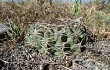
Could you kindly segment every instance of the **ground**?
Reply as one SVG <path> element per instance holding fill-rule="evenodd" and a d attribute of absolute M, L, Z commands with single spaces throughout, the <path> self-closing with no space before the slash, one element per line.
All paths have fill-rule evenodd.
<path fill-rule="evenodd" d="M 109 11 L 110 6 L 108 5 L 101 6 L 99 5 L 87 5 L 81 6 L 80 15 L 74 16 L 68 13 L 70 13 L 70 11 L 71 7 L 67 9 L 64 9 L 68 6 L 63 6 L 63 4 L 58 4 L 58 8 L 57 6 L 51 6 L 47 4 L 44 8 L 44 6 L 40 6 L 42 7 L 36 5 L 36 7 L 30 4 L 28 6 L 26 5 L 21 4 L 5 3 L 1 3 L 0 6 L 0 22 L 3 22 L 8 19 L 12 20 L 15 25 L 19 26 L 21 30 L 21 32 L 19 38 L 14 38 L 10 40 L 7 40 L 1 43 L 0 44 L 0 70 L 110 70 L 110 41 L 107 37 L 110 33 L 108 32 L 110 31 L 109 26 L 109 20 L 107 19 L 110 19 L 109 14 L 110 9 Z M 83 51 L 76 52 L 70 55 L 65 55 L 62 57 L 55 56 L 47 54 L 42 54 L 37 52 L 39 51 L 34 47 L 27 45 L 24 44 L 24 39 L 25 33 L 30 25 L 35 23 L 43 19 L 50 20 L 51 17 L 52 19 L 52 23 L 61 24 L 62 24 L 61 22 L 54 20 L 57 18 L 62 16 L 63 17 L 69 17 L 67 16 L 71 15 L 70 17 L 74 20 L 74 19 L 79 17 L 80 16 L 84 18 L 81 21 L 84 26 L 96 37 L 97 37 L 97 40 L 91 43 L 87 43 L 86 45 L 82 45 L 85 47 Z M 103 27 L 102 23 L 106 23 L 107 21 L 107 26 L 105 27 L 107 28 Z M 101 39 L 105 37 L 106 35 L 106 38 L 105 40 L 103 39 Z M 105 32 L 100 33 L 100 31 L 104 31 Z M 105 18 L 106 17 L 107 15 L 107 18 Z M 44 22 L 46 22 L 45 20 Z M 103 30 L 105 29 L 105 31 Z M 106 8 L 108 9 L 105 9 Z M 59 13 L 61 14 L 58 14 Z M 97 15 L 98 14 L 100 15 Z M 47 16 L 48 15 L 50 16 Z M 103 18 L 104 16 L 104 19 Z M 102 21 L 103 20 L 105 21 Z M 106 33 L 108 34 L 105 34 Z"/>

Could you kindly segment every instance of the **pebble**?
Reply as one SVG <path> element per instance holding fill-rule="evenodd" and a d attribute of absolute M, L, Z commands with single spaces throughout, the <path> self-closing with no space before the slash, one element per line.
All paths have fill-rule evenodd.
<path fill-rule="evenodd" d="M 5 39 L 7 38 L 7 31 L 10 29 L 11 25 L 12 24 L 6 23 L 0 23 L 0 42 L 1 42 Z"/>

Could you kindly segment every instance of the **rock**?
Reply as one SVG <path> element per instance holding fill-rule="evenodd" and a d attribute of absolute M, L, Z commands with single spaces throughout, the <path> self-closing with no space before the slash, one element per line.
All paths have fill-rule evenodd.
<path fill-rule="evenodd" d="M 7 32 L 11 26 L 11 24 L 7 23 L 2 24 L 1 22 L 0 24 L 0 43 L 1 41 L 1 40 L 6 39 L 8 36 Z"/>

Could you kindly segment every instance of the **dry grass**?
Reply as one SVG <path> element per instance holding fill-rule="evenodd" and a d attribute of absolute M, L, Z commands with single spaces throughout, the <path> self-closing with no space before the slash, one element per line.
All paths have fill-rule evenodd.
<path fill-rule="evenodd" d="M 110 16 L 109 18 L 110 14 L 109 10 L 110 11 L 108 8 L 110 8 L 110 5 L 91 5 L 90 7 L 90 5 L 86 7 L 85 6 L 85 5 L 81 7 L 84 9 L 80 10 L 83 12 L 84 20 L 83 20 L 85 24 L 88 28 L 88 30 L 89 28 L 91 32 L 94 32 L 92 33 L 98 36 L 104 37 L 105 38 L 106 37 L 107 39 L 109 34 L 110 28 L 109 29 L 110 24 L 109 26 L 110 20 Z"/>
<path fill-rule="evenodd" d="M 91 4 L 87 5 L 81 4 L 79 14 L 76 16 L 72 16 L 72 12 L 74 11 L 73 8 L 73 4 L 69 3 L 59 3 L 51 5 L 49 4 L 51 3 L 46 3 L 41 6 L 39 4 L 35 3 L 28 2 L 30 3 L 16 3 L 18 4 L 10 3 L 0 3 L 0 22 L 3 22 L 7 20 L 8 19 L 10 19 L 20 27 L 22 31 L 21 33 L 25 33 L 24 32 L 28 26 L 28 24 L 31 24 L 38 21 L 39 20 L 40 20 L 44 19 L 49 20 L 61 17 L 65 17 L 76 18 L 80 16 L 83 16 L 83 20 L 82 20 L 84 25 L 95 35 L 99 36 L 99 38 L 102 34 L 103 33 L 107 35 L 108 35 L 110 30 L 108 26 L 108 25 L 105 24 L 110 23 L 109 19 L 108 22 L 104 21 L 101 21 L 105 19 L 101 19 L 101 17 L 96 14 L 102 14 L 102 15 L 104 14 L 109 16 L 110 15 L 109 11 L 110 5 L 101 5 Z M 106 31 L 108 33 L 105 33 Z"/>
<path fill-rule="evenodd" d="M 59 17 L 66 17 L 69 11 L 68 5 L 67 7 L 65 4 L 61 4 L 53 5 L 52 6 L 48 3 L 45 3 L 45 4 L 41 6 L 37 4 L 25 3 L 27 4 L 20 3 L 14 4 L 16 3 L 0 3 L 0 22 L 8 21 L 6 20 L 8 19 L 12 20 L 12 22 L 19 26 L 21 28 L 22 32 L 23 33 L 26 29 L 29 23 L 30 24 L 31 24 L 38 21 L 39 20 L 46 19 L 48 20 L 53 19 Z"/>
<path fill-rule="evenodd" d="M 28 23 L 35 22 L 39 19 L 47 19 L 45 18 L 50 19 L 60 17 L 65 17 L 69 11 L 67 6 L 64 4 L 59 4 L 51 6 L 49 3 L 46 3 L 41 6 L 40 6 L 37 4 L 29 4 L 31 3 L 24 4 L 20 4 L 6 3 L 2 3 L 4 4 L 0 4 L 1 10 L 0 11 L 1 17 L 0 18 L 1 20 L 0 21 L 2 21 L 6 19 L 7 17 L 13 19 L 13 21 L 19 23 L 19 22 L 22 23 L 22 22 L 27 24 Z"/>

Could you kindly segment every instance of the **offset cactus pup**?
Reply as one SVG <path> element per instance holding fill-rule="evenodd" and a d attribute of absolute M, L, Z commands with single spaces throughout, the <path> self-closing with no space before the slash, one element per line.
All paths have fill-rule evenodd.
<path fill-rule="evenodd" d="M 74 21 L 70 20 L 69 19 L 70 23 L 65 22 L 67 23 L 63 22 L 65 21 L 61 21 L 65 24 L 53 24 L 52 22 L 52 24 L 41 22 L 42 23 L 37 22 L 36 24 L 30 26 L 30 28 L 29 28 L 25 37 L 25 43 L 26 45 L 30 45 L 34 47 L 36 47 L 36 48 L 39 52 L 40 53 L 48 53 L 54 55 L 59 55 L 57 56 L 63 55 L 68 52 L 71 53 L 73 53 L 80 50 L 82 48 L 79 48 L 89 42 L 93 42 L 95 40 L 93 39 L 92 38 L 92 34 L 89 33 L 89 32 L 84 26 L 80 25 L 81 26 L 77 25 L 77 27 L 73 22 L 71 25 L 71 21 L 72 22 Z"/>

